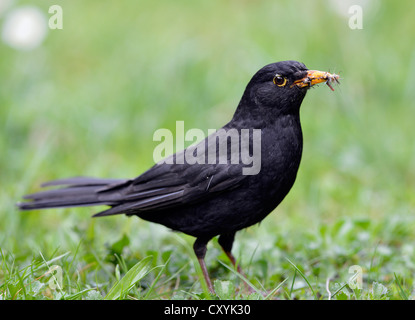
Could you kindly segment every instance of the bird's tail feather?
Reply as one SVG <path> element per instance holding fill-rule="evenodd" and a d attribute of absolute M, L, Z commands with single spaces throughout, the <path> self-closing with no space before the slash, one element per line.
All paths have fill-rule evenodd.
<path fill-rule="evenodd" d="M 65 186 L 62 188 L 43 191 L 25 196 L 24 199 L 29 200 L 29 201 L 16 204 L 22 210 L 30 210 L 52 208 L 74 207 L 83 206 L 106 205 L 115 205 L 114 201 L 100 197 L 99 193 L 101 190 L 114 187 L 127 181 L 123 179 L 101 179 L 85 177 L 77 177 L 73 178 L 56 180 L 42 184 L 42 187 L 55 186 Z"/>

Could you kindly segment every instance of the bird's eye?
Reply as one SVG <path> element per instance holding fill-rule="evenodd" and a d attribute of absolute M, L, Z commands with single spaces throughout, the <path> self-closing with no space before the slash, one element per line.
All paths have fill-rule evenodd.
<path fill-rule="evenodd" d="M 284 77 L 280 75 L 276 75 L 273 79 L 273 83 L 276 85 L 280 87 L 285 86 L 287 82 L 287 79 Z"/>

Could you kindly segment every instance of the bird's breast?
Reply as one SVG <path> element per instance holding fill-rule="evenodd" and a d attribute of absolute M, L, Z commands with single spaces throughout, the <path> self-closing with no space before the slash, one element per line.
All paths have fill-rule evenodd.
<path fill-rule="evenodd" d="M 258 188 L 263 196 L 264 201 L 268 200 L 276 206 L 285 196 L 288 193 L 295 181 L 301 160 L 303 145 L 303 141 L 301 128 L 299 118 L 293 117 L 286 117 L 274 126 L 268 127 L 262 130 L 261 139 L 261 169 L 256 179 Z"/>
<path fill-rule="evenodd" d="M 265 170 L 275 171 L 275 175 L 280 175 L 284 172 L 281 170 L 298 167 L 301 157 L 303 146 L 303 141 L 301 127 L 299 120 L 294 117 L 286 117 L 273 126 L 262 129 L 261 140 L 262 157 L 261 162 Z"/>

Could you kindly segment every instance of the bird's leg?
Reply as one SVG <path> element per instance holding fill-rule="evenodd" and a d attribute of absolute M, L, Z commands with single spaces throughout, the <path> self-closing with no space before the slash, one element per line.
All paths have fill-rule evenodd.
<path fill-rule="evenodd" d="M 246 280 L 247 278 L 240 265 L 238 264 L 237 263 L 235 258 L 231 252 L 232 247 L 234 241 L 235 233 L 231 233 L 227 234 L 221 234 L 218 240 L 219 243 L 230 260 L 234 267 L 236 267 L 238 273 L 242 275 Z M 244 281 L 244 286 L 248 292 L 254 292 L 252 288 Z"/>
<path fill-rule="evenodd" d="M 235 234 L 236 233 L 229 233 L 227 234 L 221 234 L 218 240 L 218 242 L 221 246 L 231 262 L 238 272 L 246 278 L 246 277 L 239 264 L 236 263 L 236 259 L 235 258 L 231 252 L 234 240 Z"/>
<path fill-rule="evenodd" d="M 203 274 L 208 287 L 209 291 L 214 294 L 215 292 L 210 278 L 207 269 L 204 259 L 207 249 L 207 242 L 211 239 L 201 238 L 197 238 L 193 246 L 194 251 L 199 262 Z"/>

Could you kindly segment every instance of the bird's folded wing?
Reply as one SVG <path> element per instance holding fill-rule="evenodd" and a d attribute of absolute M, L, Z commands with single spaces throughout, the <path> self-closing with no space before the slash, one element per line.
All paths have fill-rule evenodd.
<path fill-rule="evenodd" d="M 238 186 L 246 176 L 241 174 L 241 168 L 236 165 L 223 164 L 209 165 L 196 164 L 192 165 L 184 164 L 167 164 L 157 164 L 135 179 L 126 181 L 124 183 L 116 184 L 98 190 L 98 197 L 102 202 L 109 203 L 118 203 L 111 208 L 96 215 L 100 216 L 139 211 L 158 210 L 172 208 L 178 206 L 201 201 L 209 197 L 213 194 L 230 190 Z"/>

